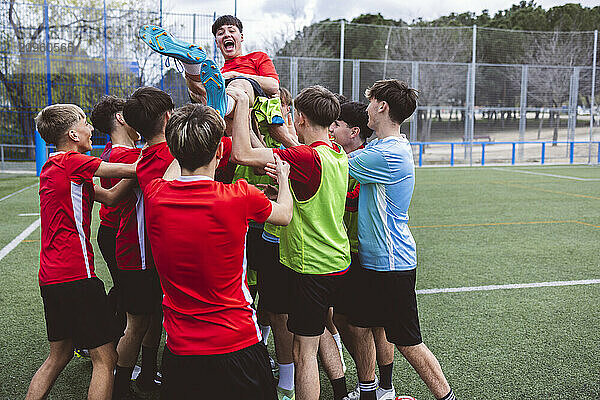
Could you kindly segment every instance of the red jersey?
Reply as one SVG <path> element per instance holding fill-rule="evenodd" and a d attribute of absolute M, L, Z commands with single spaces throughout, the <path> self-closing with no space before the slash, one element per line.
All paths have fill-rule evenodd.
<path fill-rule="evenodd" d="M 174 159 L 174 158 L 171 154 L 166 141 L 142 149 L 142 156 L 137 166 L 136 170 L 138 182 L 141 189 L 143 191 L 148 183 L 155 178 L 162 178 L 167 169 Z"/>
<path fill-rule="evenodd" d="M 116 257 L 118 269 L 135 270 L 146 269 L 146 259 L 153 266 L 150 249 L 145 245 L 144 234 L 144 223 L 143 200 L 140 189 L 137 186 L 130 195 L 122 201 L 119 207 L 120 213 L 119 225 L 116 240 Z M 132 148 L 125 146 L 119 146 L 115 145 L 111 154 L 110 161 L 120 163 L 134 163 L 138 158 L 141 150 L 137 148 Z"/>
<path fill-rule="evenodd" d="M 90 240 L 91 215 L 94 199 L 94 186 L 92 179 L 102 160 L 73 151 L 51 153 L 40 174 L 40 186 L 41 244 L 39 279 L 39 286 L 66 282 L 95 277 L 94 269 L 93 250 Z"/>
<path fill-rule="evenodd" d="M 117 229 L 119 225 L 119 209 L 117 205 L 112 207 L 101 204 L 99 214 L 101 220 L 100 224 L 110 228 Z M 110 161 L 110 157 L 112 152 L 112 142 L 108 141 L 106 144 L 102 154 L 101 153 L 100 159 L 106 162 Z M 104 178 L 100 178 L 100 183 L 102 188 L 109 189 L 113 187 L 121 179 Z"/>
<path fill-rule="evenodd" d="M 290 172 L 289 176 L 292 188 L 297 199 L 301 201 L 309 199 L 315 195 L 320 185 L 321 179 L 321 161 L 319 156 L 314 148 L 321 145 L 329 146 L 326 142 L 317 141 L 309 145 L 303 145 L 295 146 L 285 149 L 273 149 L 273 152 L 279 155 L 281 159 L 290 164 Z M 338 152 L 344 151 L 340 146 L 332 142 L 331 148 Z"/>
<path fill-rule="evenodd" d="M 146 204 L 147 229 L 163 291 L 164 328 L 167 333 L 167 348 L 176 355 L 205 355 L 231 353 L 257 343 L 261 337 L 246 280 L 245 239 L 249 220 L 262 223 L 270 216 L 272 205 L 263 193 L 243 180 L 230 184 L 224 184 L 202 176 L 183 176 L 174 181 L 154 180 L 143 190 Z"/>
<path fill-rule="evenodd" d="M 228 72 L 233 71 L 246 74 L 274 78 L 279 82 L 279 77 L 272 61 L 266 53 L 262 52 L 253 52 L 248 54 L 236 57 L 225 61 L 224 65 L 221 69 L 221 72 Z"/>

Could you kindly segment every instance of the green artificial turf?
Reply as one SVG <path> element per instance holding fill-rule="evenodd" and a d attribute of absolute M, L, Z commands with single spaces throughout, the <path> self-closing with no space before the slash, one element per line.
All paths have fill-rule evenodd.
<path fill-rule="evenodd" d="M 423 168 L 416 171 L 416 185 L 410 212 L 410 224 L 418 249 L 417 289 L 450 288 L 490 285 L 600 279 L 600 168 L 589 166 L 521 167 L 494 168 Z M 516 398 L 521 399 L 560 399 L 567 398 L 597 400 L 600 396 L 600 284 L 527 288 L 418 295 L 420 320 L 424 341 L 438 358 L 451 385 L 460 399 Z M 0 262 L 0 399 L 23 399 L 31 378 L 48 353 L 42 306 L 37 279 L 40 246 L 38 229 Z M 38 218 L 18 214 L 39 212 L 37 189 L 32 187 L 0 203 L 0 249 Z M 92 364 L 88 360 L 73 359 L 58 379 L 49 399 L 85 399 Z M 398 394 L 408 394 L 420 399 L 433 398 L 409 364 L 396 352 L 393 380 Z M 0 198 L 36 182 L 34 177 L 0 176 Z M 95 242 L 98 220 L 96 206 L 92 229 L 97 271 L 108 289 L 111 285 L 109 274 Z M 348 389 L 352 389 L 356 383 L 354 364 L 346 353 Z M 331 388 L 326 376 L 321 374 L 321 399 L 332 399 Z M 580 180 L 520 173 L 516 170 L 586 179 Z M 274 353 L 270 337 L 270 352 Z"/>

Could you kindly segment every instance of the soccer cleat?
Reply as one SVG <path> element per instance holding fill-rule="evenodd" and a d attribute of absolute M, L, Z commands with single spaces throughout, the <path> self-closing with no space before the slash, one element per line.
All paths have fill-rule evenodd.
<path fill-rule="evenodd" d="M 277 388 L 277 392 L 278 400 L 295 400 L 295 391 L 294 389 L 290 390 L 287 390 L 282 388 L 278 386 Z"/>
<path fill-rule="evenodd" d="M 394 400 L 417 400 L 417 399 L 411 396 L 405 395 L 399 395 L 401 396 L 397 396 Z"/>
<path fill-rule="evenodd" d="M 186 64 L 201 64 L 206 58 L 206 52 L 202 47 L 186 42 L 176 38 L 164 28 L 154 25 L 142 25 L 139 30 L 138 37 L 153 50 L 168 57 L 172 57 Z"/>
<path fill-rule="evenodd" d="M 376 396 L 377 400 L 395 400 L 396 396 L 395 390 L 393 384 L 391 389 L 384 389 L 380 387 L 379 386 L 376 390 Z"/>
<path fill-rule="evenodd" d="M 206 90 L 207 96 L 207 105 L 218 111 L 222 117 L 224 117 L 227 109 L 227 98 L 225 90 L 225 83 L 222 75 L 219 69 L 213 61 L 209 59 L 207 59 L 201 64 L 200 79 Z"/>
<path fill-rule="evenodd" d="M 78 358 L 90 359 L 89 349 L 76 349 L 78 348 L 74 349 L 74 356 Z"/>

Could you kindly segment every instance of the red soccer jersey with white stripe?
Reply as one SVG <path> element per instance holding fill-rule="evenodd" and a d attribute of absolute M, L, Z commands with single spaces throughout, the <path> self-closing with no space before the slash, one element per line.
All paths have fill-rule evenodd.
<path fill-rule="evenodd" d="M 94 198 L 94 191 L 92 179 L 101 162 L 99 158 L 89 156 L 73 151 L 52 153 L 41 170 L 40 179 L 41 251 L 40 258 L 39 285 L 44 285 L 68 282 L 88 278 L 95 277 L 93 251 L 90 241 L 90 231 L 91 215 Z"/>
<path fill-rule="evenodd" d="M 158 178 L 162 178 L 167 169 L 174 159 L 170 151 L 166 142 L 162 142 L 142 149 L 142 156 L 137 166 L 136 171 L 138 182 L 140 187 L 143 192 L 147 184 L 154 179 Z"/>
<path fill-rule="evenodd" d="M 148 233 L 163 291 L 164 326 L 167 333 L 167 345 L 170 351 L 178 355 L 205 355 L 231 353 L 257 343 L 261 337 L 246 280 L 245 238 L 250 219 L 262 224 L 271 213 L 271 204 L 263 193 L 242 179 L 234 184 L 224 184 L 205 177 L 183 177 L 174 181 L 154 180 L 144 190 Z"/>
<path fill-rule="evenodd" d="M 150 249 L 146 248 L 146 244 L 144 238 L 144 223 L 143 200 L 140 189 L 136 187 L 131 194 L 119 204 L 120 217 L 116 241 L 116 255 L 117 265 L 119 269 L 132 270 L 137 270 L 146 269 L 148 262 L 152 268 L 153 265 Z M 118 145 L 114 145 L 110 158 L 110 162 L 133 164 L 138 158 L 141 150 L 137 148 L 132 148 Z"/>

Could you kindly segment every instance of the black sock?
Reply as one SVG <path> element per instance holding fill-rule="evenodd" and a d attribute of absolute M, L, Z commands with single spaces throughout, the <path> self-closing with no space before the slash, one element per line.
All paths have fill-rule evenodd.
<path fill-rule="evenodd" d="M 122 367 L 117 365 L 115 374 L 113 394 L 113 399 L 117 399 L 123 396 L 127 393 L 129 389 L 129 385 L 134 367 Z"/>
<path fill-rule="evenodd" d="M 382 389 L 386 389 L 387 390 L 392 389 L 392 377 L 393 361 L 392 363 L 385 365 L 380 365 L 378 366 L 380 377 L 379 385 Z"/>
<path fill-rule="evenodd" d="M 376 390 L 377 386 L 375 380 L 371 380 L 373 381 L 363 381 L 359 382 L 360 396 L 360 400 L 376 400 Z"/>
<path fill-rule="evenodd" d="M 454 394 L 452 388 L 449 393 L 439 400 L 456 400 L 456 398 Z"/>
<path fill-rule="evenodd" d="M 346 385 L 346 381 L 345 376 L 342 377 L 337 379 L 331 380 L 331 384 L 333 389 L 334 396 L 334 400 L 341 400 L 345 397 L 346 397 L 348 393 Z"/>
<path fill-rule="evenodd" d="M 154 381 L 157 369 L 157 359 L 158 347 L 147 347 L 142 345 L 142 360 L 141 371 L 138 377 L 139 382 L 147 383 L 151 383 Z"/>

